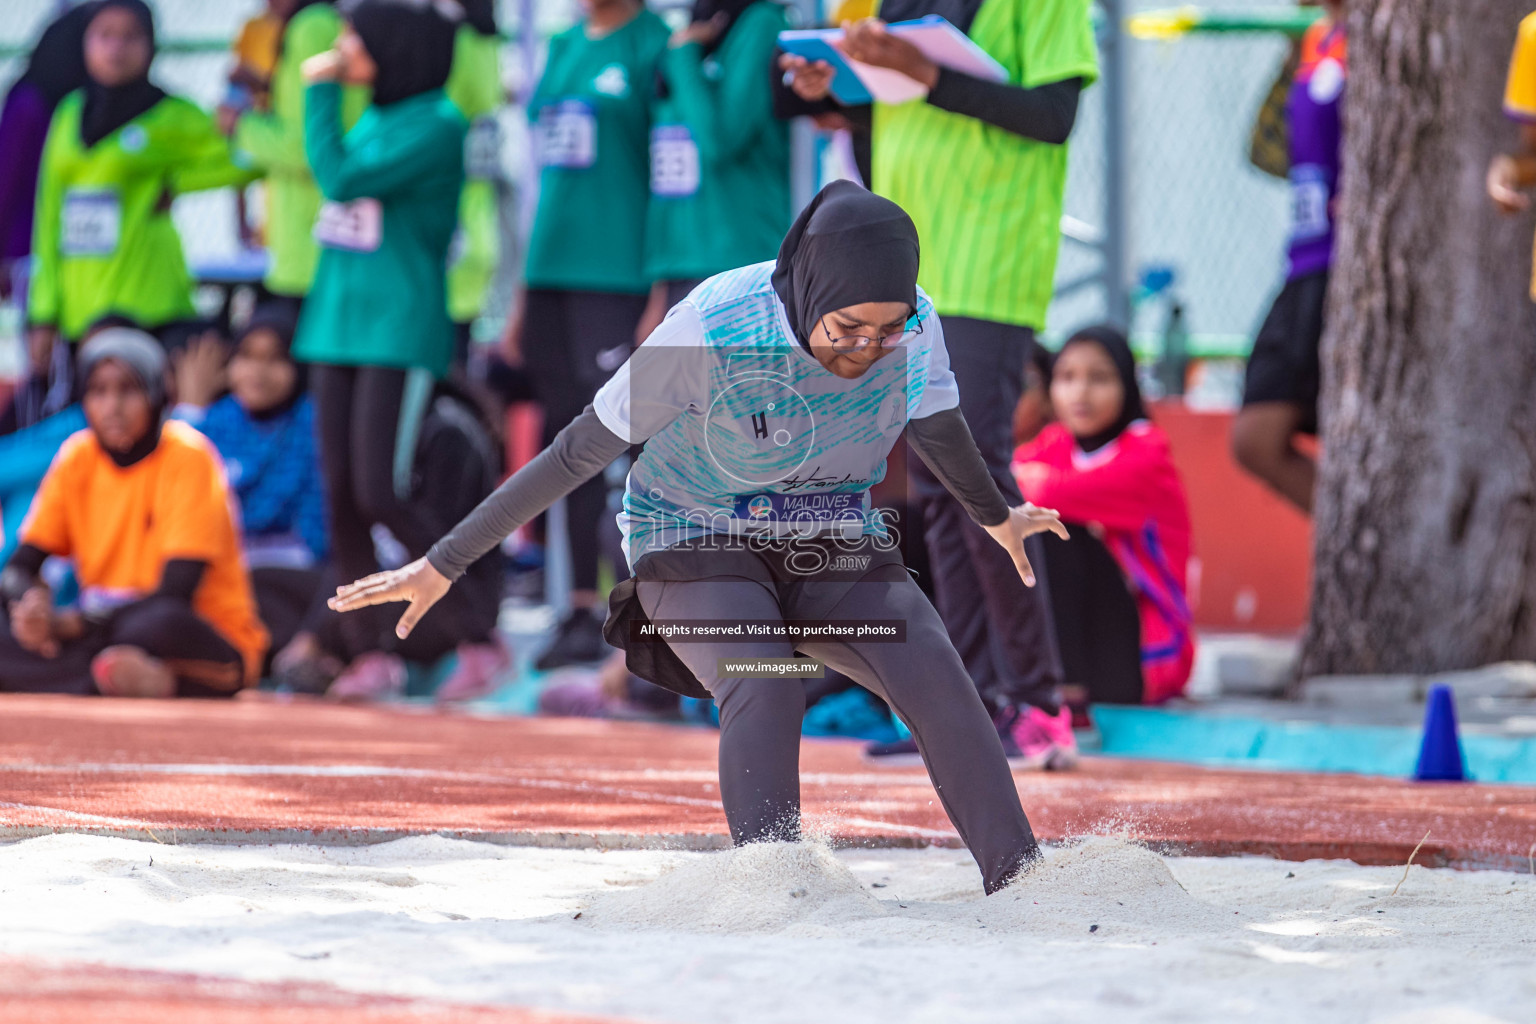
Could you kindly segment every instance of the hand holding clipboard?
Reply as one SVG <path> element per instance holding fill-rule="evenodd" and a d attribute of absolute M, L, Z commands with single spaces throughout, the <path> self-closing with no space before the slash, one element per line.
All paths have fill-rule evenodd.
<path fill-rule="evenodd" d="M 801 98 L 814 101 L 825 97 L 828 91 L 846 106 L 873 102 L 900 103 L 924 97 L 937 81 L 940 68 L 947 67 L 988 80 L 1007 81 L 1006 69 L 941 16 L 930 17 L 888 25 L 876 19 L 865 19 L 837 29 L 782 32 L 778 42 L 786 54 L 780 65 L 794 76 L 793 87 Z"/>

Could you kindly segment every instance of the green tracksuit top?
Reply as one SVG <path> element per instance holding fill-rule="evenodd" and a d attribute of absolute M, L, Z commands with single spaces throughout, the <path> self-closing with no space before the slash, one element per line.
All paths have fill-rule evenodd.
<path fill-rule="evenodd" d="M 273 73 L 270 113 L 246 113 L 237 124 L 235 147 L 265 174 L 265 238 L 270 262 L 265 281 L 268 290 L 284 296 L 305 296 L 313 280 L 319 251 L 311 233 L 322 199 L 311 172 L 304 148 L 304 105 L 305 85 L 301 69 L 304 60 L 332 49 L 343 24 L 333 5 L 322 3 L 305 7 L 293 16 L 284 30 L 281 55 Z M 368 103 L 368 89 L 350 86 L 344 90 L 343 125 L 351 127 Z"/>
<path fill-rule="evenodd" d="M 255 176 L 235 163 L 229 145 L 210 116 L 186 99 L 168 96 L 91 147 L 84 147 L 79 133 L 85 93 L 76 91 L 61 102 L 51 124 L 40 166 L 34 227 L 33 266 L 27 317 L 32 324 L 56 326 L 66 339 L 77 340 L 92 323 L 108 314 L 122 314 L 151 329 L 194 316 L 193 286 L 168 201 L 182 193 L 246 183 Z"/>
<path fill-rule="evenodd" d="M 650 112 L 657 64 L 670 36 L 666 24 L 654 13 L 643 10 L 626 24 L 596 39 L 589 37 L 586 24 L 580 23 L 551 39 L 545 69 L 527 110 L 534 127 L 534 150 L 541 167 L 539 200 L 526 260 L 525 276 L 528 287 L 635 294 L 648 292 L 651 283 L 643 264 L 648 200 Z"/>
<path fill-rule="evenodd" d="M 667 50 L 661 62 L 670 95 L 655 101 L 651 134 L 651 196 L 646 243 L 646 270 L 651 281 L 696 279 L 774 258 L 791 221 L 788 124 L 773 117 L 770 67 L 779 32 L 788 27 L 783 8 L 772 2 L 757 2 L 740 14 L 716 51 L 707 58 L 697 43 Z"/>
<path fill-rule="evenodd" d="M 460 198 L 458 231 L 452 247 L 448 277 L 448 305 L 451 318 L 458 323 L 468 323 L 480 315 L 500 258 L 499 218 L 497 181 L 501 176 L 500 160 L 501 140 L 497 114 L 506 101 L 498 64 L 501 41 L 465 26 L 458 29 L 452 66 L 444 91 L 470 124 L 465 154 L 466 183 Z"/>
<path fill-rule="evenodd" d="M 313 229 L 321 250 L 314 282 L 303 308 L 294 350 L 298 360 L 323 364 L 425 369 L 440 377 L 450 365 L 454 334 L 446 309 L 445 268 L 464 181 L 465 120 L 441 90 L 433 90 L 384 107 L 370 106 L 344 137 L 341 122 L 342 89 L 334 83 L 316 83 L 306 93 L 305 151 L 325 202 Z"/>

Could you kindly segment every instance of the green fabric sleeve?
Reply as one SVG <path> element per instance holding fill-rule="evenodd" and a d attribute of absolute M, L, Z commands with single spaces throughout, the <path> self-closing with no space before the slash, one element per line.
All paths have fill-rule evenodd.
<path fill-rule="evenodd" d="M 60 120 L 56 113 L 47 137 L 40 165 L 35 204 L 30 276 L 27 301 L 28 323 L 35 325 L 57 325 L 60 311 L 58 264 L 62 211 L 62 190 L 55 165 Z"/>
<path fill-rule="evenodd" d="M 771 68 L 779 31 L 785 26 L 783 16 L 775 6 L 765 3 L 752 6 L 734 25 L 723 46 L 720 61 L 724 74 L 718 83 L 710 83 L 703 71 L 703 48 L 694 43 L 668 48 L 663 56 L 665 74 L 678 107 L 704 161 L 712 163 L 740 158 L 760 136 L 764 125 L 774 121 Z"/>
<path fill-rule="evenodd" d="M 248 112 L 239 119 L 234 138 L 236 148 L 250 157 L 254 164 L 262 169 L 307 172 L 308 166 L 304 148 L 304 125 L 302 116 L 281 116 L 277 113 Z M 283 36 L 283 55 L 276 74 L 276 78 L 289 79 L 302 75 L 301 66 L 305 60 L 332 49 L 336 41 L 338 23 L 333 14 L 327 16 L 305 11 L 291 21 Z M 349 128 L 369 103 L 369 89 L 349 86 L 344 88 L 343 123 Z M 303 84 L 291 81 L 274 81 L 273 92 L 295 88 L 302 99 Z"/>
<path fill-rule="evenodd" d="M 235 146 L 250 157 L 255 165 L 265 170 L 292 169 L 305 166 L 301 133 L 286 132 L 284 123 L 271 113 L 247 112 L 239 118 L 233 138 Z"/>
<path fill-rule="evenodd" d="M 1029 88 L 1071 78 L 1081 78 L 1085 88 L 1097 80 L 1099 73 L 1097 52 L 1088 0 L 1041 0 L 1027 4 L 1015 0 L 1017 24 L 1023 61 L 1022 87 Z"/>
<path fill-rule="evenodd" d="M 484 115 L 492 114 L 505 103 L 505 94 L 500 75 L 499 60 L 500 41 L 493 37 L 484 37 L 468 26 L 461 26 L 456 36 L 454 56 L 449 78 L 444 88 L 449 98 L 467 119 L 471 120 Z"/>
<path fill-rule="evenodd" d="M 311 85 L 306 92 L 305 115 L 305 147 L 314 177 L 323 195 L 332 201 L 345 202 L 364 197 L 382 198 L 417 181 L 444 159 L 444 146 L 456 146 L 454 153 L 462 159 L 462 140 L 433 139 L 439 121 L 400 126 L 388 135 L 376 137 L 358 148 L 349 150 L 344 144 L 341 122 L 341 88 L 336 83 L 324 82 Z"/>
<path fill-rule="evenodd" d="M 242 186 L 255 180 L 260 174 L 249 167 L 237 163 L 229 141 L 223 136 L 213 118 L 203 111 L 189 104 L 179 119 L 181 131 L 176 141 L 181 153 L 170 174 L 170 187 L 174 195 L 229 186 Z"/>

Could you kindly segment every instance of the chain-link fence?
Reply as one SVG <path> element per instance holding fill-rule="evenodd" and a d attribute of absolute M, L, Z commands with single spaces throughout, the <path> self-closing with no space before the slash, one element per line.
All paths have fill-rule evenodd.
<path fill-rule="evenodd" d="M 1112 315 L 1102 282 L 1094 279 L 1103 264 L 1098 243 L 1117 226 L 1108 222 L 1110 188 L 1122 189 L 1125 215 L 1119 228 L 1132 298 L 1144 280 L 1166 284 L 1155 297 L 1139 303 L 1133 325 L 1148 339 L 1162 335 L 1170 306 L 1178 305 L 1194 353 L 1243 350 L 1281 276 L 1287 211 L 1285 185 L 1248 164 L 1248 144 L 1253 119 L 1287 51 L 1288 41 L 1277 33 L 1190 35 L 1156 43 L 1120 36 L 1124 89 L 1119 167 L 1109 165 L 1105 87 L 1085 92 L 1072 145 L 1066 210 L 1069 217 L 1056 280 L 1064 290 L 1050 310 L 1051 334 Z M 262 7 L 260 0 L 154 0 L 163 48 L 154 73 L 164 86 L 210 107 L 220 100 L 231 57 L 222 43 Z M 174 210 L 192 264 L 224 261 L 238 250 L 233 199 L 228 192 L 182 197 Z M 0 84 L 8 83 L 22 68 L 18 53 L 35 37 L 59 0 L 5 0 L 0 25 Z M 525 118 L 514 105 L 503 113 L 507 224 L 516 224 L 515 183 L 524 179 L 528 149 Z M 498 20 L 510 39 L 503 53 L 503 74 L 512 96 L 518 95 L 528 71 L 519 45 L 521 0 L 500 0 Z M 532 0 L 536 33 L 541 40 L 576 18 L 576 0 Z M 492 320 L 505 308 L 514 274 L 502 273 L 488 311 Z M 1120 0 L 1120 18 L 1167 4 L 1165 0 Z M 1274 9 L 1274 0 L 1224 0 L 1226 10 Z"/>
<path fill-rule="evenodd" d="M 1254 119 L 1291 45 L 1280 33 L 1204 34 L 1195 32 L 1160 42 L 1120 37 L 1125 90 L 1119 168 L 1107 162 L 1106 88 L 1098 87 L 1085 92 L 1072 142 L 1066 209 L 1069 221 L 1057 274 L 1058 285 L 1071 286 L 1100 267 L 1099 251 L 1072 238 L 1073 220 L 1096 236 L 1115 228 L 1106 222 L 1109 189 L 1121 188 L 1126 214 L 1121 228 L 1135 324 L 1146 349 L 1155 349 L 1173 305 L 1179 307 L 1192 354 L 1243 353 L 1283 273 L 1288 212 L 1286 183 L 1257 170 L 1247 158 Z M 1083 287 L 1059 295 L 1049 314 L 1052 334 L 1110 315 L 1103 288 Z M 1274 0 L 1229 0 L 1224 10 L 1274 10 Z M 1121 18 L 1168 5 L 1157 0 L 1133 0 L 1122 5 Z M 1160 293 L 1140 303 L 1149 284 Z"/>

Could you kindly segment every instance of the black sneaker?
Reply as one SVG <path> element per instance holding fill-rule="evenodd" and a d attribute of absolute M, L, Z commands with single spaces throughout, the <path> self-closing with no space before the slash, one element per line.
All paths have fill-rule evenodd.
<path fill-rule="evenodd" d="M 573 609 L 559 623 L 553 640 L 535 662 L 535 667 L 542 672 L 573 664 L 601 662 L 613 651 L 602 636 L 602 623 L 589 609 Z"/>

